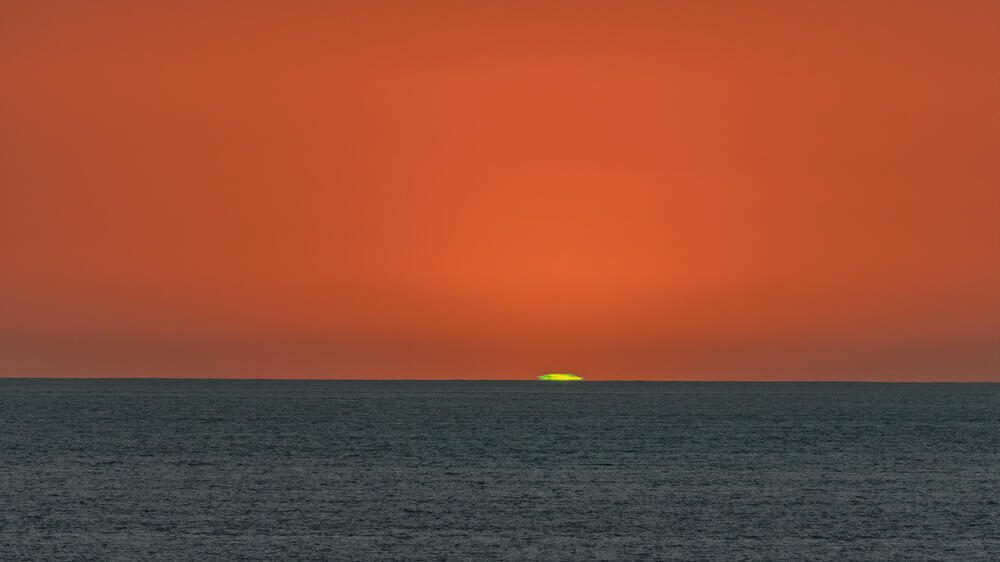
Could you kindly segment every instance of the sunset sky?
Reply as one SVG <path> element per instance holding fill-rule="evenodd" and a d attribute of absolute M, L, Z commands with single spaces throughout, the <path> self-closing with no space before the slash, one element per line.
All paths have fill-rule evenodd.
<path fill-rule="evenodd" d="M 440 378 L 531 378 L 548 371 L 574 372 L 591 379 L 1000 380 L 1000 2 L 502 1 L 217 1 L 103 2 L 12 0 L 0 5 L 0 376 Z"/>

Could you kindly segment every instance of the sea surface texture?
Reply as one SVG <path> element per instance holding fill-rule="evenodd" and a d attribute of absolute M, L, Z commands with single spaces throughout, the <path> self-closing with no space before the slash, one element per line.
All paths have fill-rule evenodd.
<path fill-rule="evenodd" d="M 1000 560 L 1000 384 L 399 382 L 111 380 L 0 380 L 0 560 L 413 559 L 912 560 Z"/>

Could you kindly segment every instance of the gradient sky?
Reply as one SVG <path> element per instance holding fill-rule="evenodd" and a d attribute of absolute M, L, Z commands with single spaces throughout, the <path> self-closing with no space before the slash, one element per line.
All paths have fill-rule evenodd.
<path fill-rule="evenodd" d="M 0 6 L 0 376 L 164 376 L 394 378 L 530 378 L 545 371 L 570 371 L 592 379 L 1000 380 L 1000 2 L 815 2 L 617 1 L 387 2 L 225 1 L 103 2 L 12 0 Z"/>

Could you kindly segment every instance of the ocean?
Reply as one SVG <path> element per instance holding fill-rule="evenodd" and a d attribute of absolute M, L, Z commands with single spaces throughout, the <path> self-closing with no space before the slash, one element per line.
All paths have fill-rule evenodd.
<path fill-rule="evenodd" d="M 89 380 L 0 379 L 0 560 L 299 560 L 322 559 L 367 560 L 1000 560 L 1000 384 L 629 382 Z"/>

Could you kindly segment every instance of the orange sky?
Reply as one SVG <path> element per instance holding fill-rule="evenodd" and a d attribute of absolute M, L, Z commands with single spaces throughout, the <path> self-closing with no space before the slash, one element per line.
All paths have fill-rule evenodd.
<path fill-rule="evenodd" d="M 1000 2 L 718 2 L 618 1 L 98 2 L 14 0 L 0 9 L 0 376 L 169 376 L 393 378 L 530 378 L 548 370 L 574 371 L 590 379 L 700 379 L 1000 380 Z"/>

